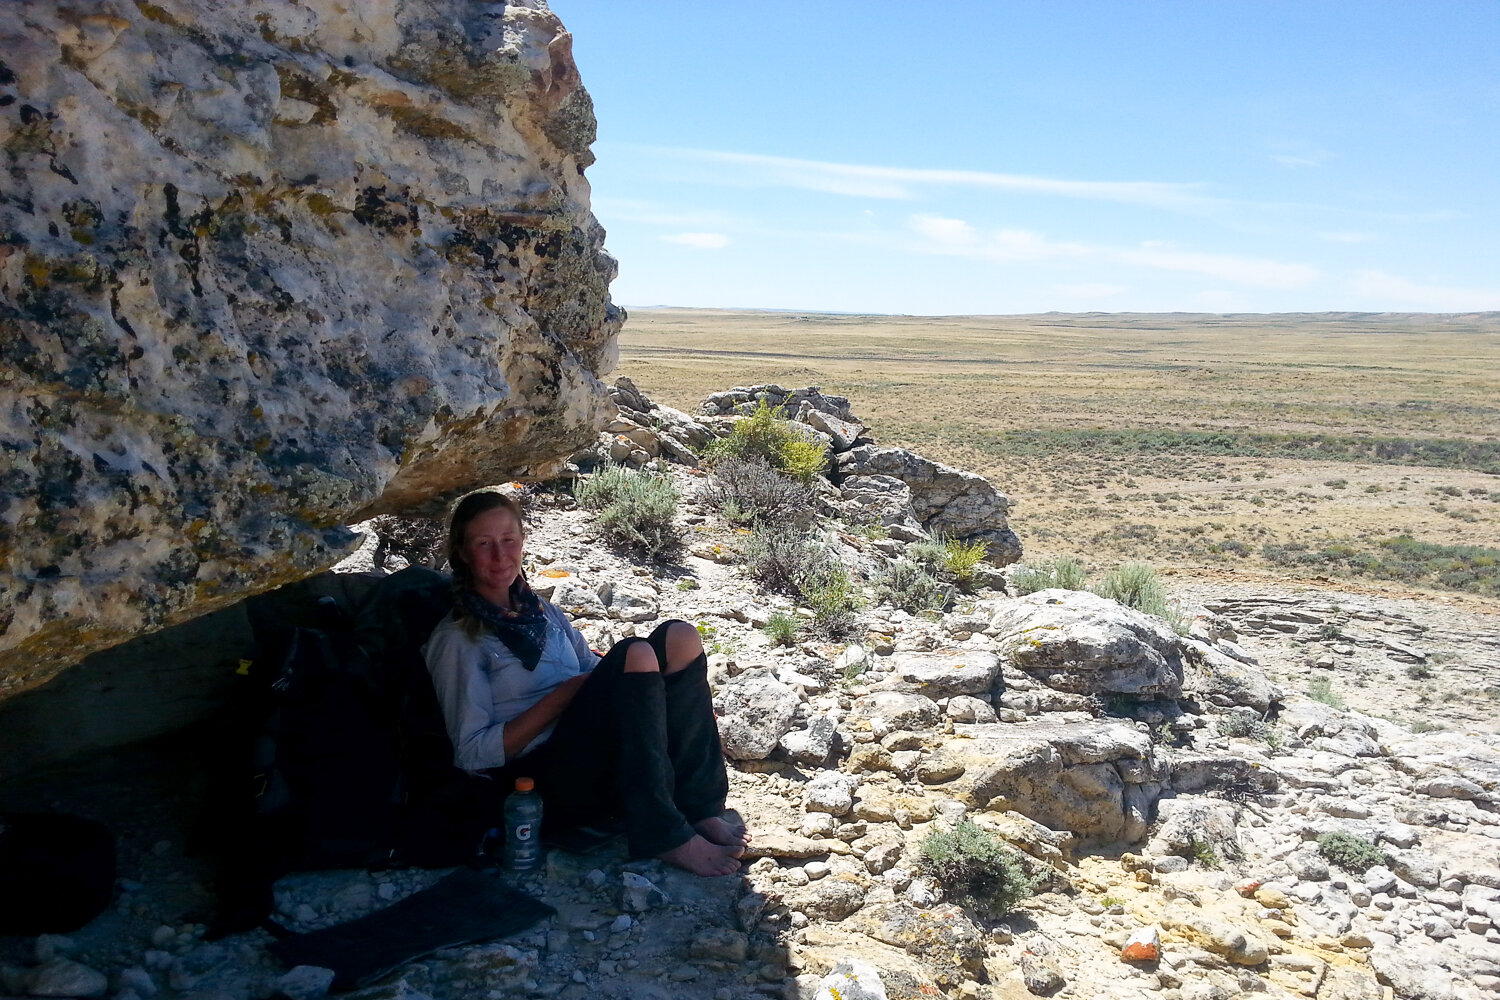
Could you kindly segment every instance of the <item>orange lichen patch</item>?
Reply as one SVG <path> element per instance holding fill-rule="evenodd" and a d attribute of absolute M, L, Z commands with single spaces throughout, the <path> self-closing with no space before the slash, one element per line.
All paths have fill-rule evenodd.
<path fill-rule="evenodd" d="M 545 569 L 538 574 L 542 577 L 555 579 L 568 577 L 572 574 L 564 570 L 556 569 Z"/>

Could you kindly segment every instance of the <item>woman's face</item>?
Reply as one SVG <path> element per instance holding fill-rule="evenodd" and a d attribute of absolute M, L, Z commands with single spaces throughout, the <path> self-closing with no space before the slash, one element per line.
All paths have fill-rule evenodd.
<path fill-rule="evenodd" d="M 493 603 L 509 606 L 509 590 L 522 568 L 524 536 L 519 519 L 510 508 L 493 508 L 475 517 L 466 527 L 462 550 L 464 560 L 470 571 L 475 591 Z"/>

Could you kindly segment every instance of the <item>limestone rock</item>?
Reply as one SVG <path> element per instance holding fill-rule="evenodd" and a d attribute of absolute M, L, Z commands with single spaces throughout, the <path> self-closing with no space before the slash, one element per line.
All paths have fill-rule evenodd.
<path fill-rule="evenodd" d="M 1242 928 L 1207 915 L 1180 901 L 1172 901 L 1163 915 L 1163 924 L 1167 929 L 1179 931 L 1195 943 L 1237 965 L 1259 965 L 1269 957 L 1269 948 L 1260 939 Z"/>
<path fill-rule="evenodd" d="M 67 998 L 90 998 L 101 997 L 108 991 L 108 980 L 105 974 L 71 959 L 56 957 L 26 972 L 26 990 L 31 996 Z"/>
<path fill-rule="evenodd" d="M 890 476 L 908 485 L 917 518 L 926 529 L 964 540 L 981 540 L 988 544 L 988 562 L 1001 566 L 1019 561 L 1022 546 L 1006 520 L 1010 500 L 982 477 L 946 466 L 904 449 L 861 445 L 836 456 L 836 470 L 840 480 L 855 476 Z"/>
<path fill-rule="evenodd" d="M 1160 936 L 1158 927 L 1153 925 L 1137 929 L 1131 934 L 1121 949 L 1121 959 L 1127 961 L 1139 961 L 1154 962 L 1160 957 Z"/>
<path fill-rule="evenodd" d="M 896 676 L 913 691 L 934 699 L 963 695 L 988 694 L 1000 678 L 1000 661 L 994 653 L 978 650 L 966 649 L 931 653 L 898 653 L 891 658 Z"/>
<path fill-rule="evenodd" d="M 1120 695 L 1176 700 L 1182 693 L 1184 662 L 1178 637 L 1164 622 L 1088 592 L 1052 589 L 1041 591 L 999 605 L 991 622 L 991 632 L 997 639 L 1001 651 L 1019 668 L 1055 690 L 1078 694 Z"/>
<path fill-rule="evenodd" d="M 1050 996 L 1059 990 L 1066 982 L 1065 977 L 1050 962 L 1028 950 L 1021 954 L 1019 964 L 1023 982 L 1030 993 L 1037 996 Z"/>
<path fill-rule="evenodd" d="M 882 691 L 861 697 L 854 702 L 849 719 L 851 724 L 878 719 L 882 720 L 889 730 L 920 730 L 932 727 L 941 717 L 941 711 L 932 699 L 920 694 L 886 691 Z"/>
<path fill-rule="evenodd" d="M 455 0 L 401 0 L 368 8 L 319 1 L 216 4 L 171 0 L 164 6 L 113 2 L 79 8 L 47 3 L 0 4 L 0 52 L 4 53 L 0 139 L 11 157 L 0 212 L 0 366 L 6 378 L 0 425 L 6 475 L 0 492 L 0 685 L 12 690 L 35 685 L 91 652 L 334 565 L 354 540 L 339 525 L 380 513 L 437 508 L 457 490 L 550 472 L 606 422 L 607 399 L 595 376 L 613 366 L 622 314 L 607 298 L 615 268 L 587 206 L 594 119 L 561 22 L 538 0 L 483 6 Z"/>
<path fill-rule="evenodd" d="M 781 747 L 794 762 L 812 765 L 821 765 L 829 759 L 837 745 L 837 731 L 835 722 L 825 714 L 811 717 L 804 729 L 787 732 L 779 742 Z"/>
<path fill-rule="evenodd" d="M 823 394 L 817 385 L 790 390 L 775 384 L 741 386 L 711 394 L 700 407 L 703 414 L 713 416 L 748 413 L 762 400 L 781 410 L 784 417 L 792 419 L 802 412 L 804 403 L 813 410 L 853 423 L 860 423 L 850 410 L 850 402 L 847 397 Z"/>
<path fill-rule="evenodd" d="M 859 778 L 835 771 L 823 771 L 806 784 L 804 791 L 803 803 L 805 811 L 827 813 L 834 816 L 843 816 L 851 811 L 854 801 L 853 794 L 859 783 Z"/>
<path fill-rule="evenodd" d="M 300 965 L 293 968 L 275 980 L 274 985 L 277 994 L 287 1000 L 317 1000 L 327 994 L 336 976 L 334 970 L 314 966 Z"/>
<path fill-rule="evenodd" d="M 878 941 L 900 948 L 921 959 L 929 968 L 939 985 L 955 986 L 980 972 L 985 954 L 984 934 L 958 906 L 946 904 L 924 910 L 904 901 L 867 906 L 854 921 L 859 930 Z"/>
<path fill-rule="evenodd" d="M 926 538 L 927 534 L 919 522 L 913 505 L 910 486 L 893 477 L 882 475 L 861 475 L 846 477 L 840 484 L 840 500 L 837 506 L 845 516 L 859 522 L 873 523 L 885 526 L 892 538 L 902 541 L 913 541 Z"/>
<path fill-rule="evenodd" d="M 946 716 L 956 722 L 968 722 L 989 723 L 998 720 L 995 711 L 991 704 L 966 694 L 950 697 L 945 710 Z"/>
<path fill-rule="evenodd" d="M 857 912 L 864 903 L 867 891 L 866 885 L 847 877 L 833 876 L 790 890 L 785 894 L 784 901 L 788 908 L 799 911 L 814 919 L 838 922 Z"/>
<path fill-rule="evenodd" d="M 1221 861 L 1240 859 L 1244 853 L 1237 831 L 1240 821 L 1240 808 L 1234 803 L 1215 798 L 1191 796 L 1161 799 L 1157 804 L 1157 828 L 1148 846 L 1148 852 L 1159 858 L 1173 855 L 1190 859 L 1204 847 L 1210 848 Z"/>
<path fill-rule="evenodd" d="M 806 423 L 829 437 L 835 452 L 844 452 L 853 447 L 856 441 L 864 432 L 864 426 L 856 422 L 843 420 L 833 415 L 809 408 L 803 418 Z"/>
<path fill-rule="evenodd" d="M 764 671 L 750 671 L 730 680 L 715 696 L 716 707 L 721 713 L 719 727 L 725 755 L 734 760 L 760 760 L 770 754 L 792 727 L 799 702 L 796 692 Z"/>
<path fill-rule="evenodd" d="M 1370 963 L 1379 981 L 1392 987 L 1396 996 L 1408 1000 L 1452 1000 L 1456 995 L 1451 976 L 1443 967 L 1441 953 L 1435 948 L 1404 949 L 1376 948 L 1370 954 Z"/>
<path fill-rule="evenodd" d="M 976 809 L 1014 810 L 1051 829 L 1071 831 L 1083 839 L 1103 841 L 1133 839 L 1144 832 L 1144 815 L 1160 790 L 1157 765 L 1148 737 L 1131 726 L 1116 722 L 1090 721 L 1074 723 L 1000 723 L 956 726 L 957 733 L 968 738 L 948 742 L 942 753 L 965 766 L 962 775 L 944 787 L 945 792 Z"/>
<path fill-rule="evenodd" d="M 830 972 L 818 982 L 814 1000 L 887 1000 L 887 994 L 877 969 L 865 962 L 850 957 L 839 961 Z"/>

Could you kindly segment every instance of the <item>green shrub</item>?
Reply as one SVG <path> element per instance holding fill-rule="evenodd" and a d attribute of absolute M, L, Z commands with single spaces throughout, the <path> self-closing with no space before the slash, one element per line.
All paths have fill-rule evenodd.
<path fill-rule="evenodd" d="M 801 594 L 801 582 L 807 578 L 817 564 L 830 558 L 822 547 L 811 541 L 806 532 L 789 525 L 762 526 L 752 532 L 742 547 L 742 561 L 748 575 L 769 590 L 796 596 Z"/>
<path fill-rule="evenodd" d="M 907 544 L 903 552 L 905 558 L 916 564 L 936 579 L 946 572 L 947 562 L 947 547 L 943 540 L 935 538 Z"/>
<path fill-rule="evenodd" d="M 1008 913 L 1022 900 L 1033 894 L 1042 880 L 1030 873 L 1020 855 L 1009 847 L 997 836 L 964 819 L 950 831 L 937 830 L 925 836 L 920 847 L 920 868 L 942 885 L 948 897 L 985 918 L 998 919 Z"/>
<path fill-rule="evenodd" d="M 1268 727 L 1252 715 L 1241 711 L 1220 716 L 1216 723 L 1216 731 L 1221 735 L 1232 738 L 1244 738 L 1264 740 L 1268 732 Z"/>
<path fill-rule="evenodd" d="M 1179 634 L 1186 634 L 1189 624 L 1181 613 L 1168 600 L 1166 592 L 1154 567 L 1144 562 L 1129 562 L 1112 569 L 1094 589 L 1096 593 L 1142 612 L 1162 618 Z"/>
<path fill-rule="evenodd" d="M 1372 842 L 1346 831 L 1333 831 L 1318 836 L 1317 841 L 1320 853 L 1331 863 L 1353 874 L 1362 875 L 1373 866 L 1387 864 L 1388 858 Z"/>
<path fill-rule="evenodd" d="M 1220 859 L 1217 852 L 1211 842 L 1192 836 L 1189 841 L 1189 847 L 1192 861 L 1206 868 L 1218 868 L 1220 864 Z"/>
<path fill-rule="evenodd" d="M 1310 678 L 1306 692 L 1308 697 L 1336 709 L 1345 709 L 1345 703 L 1342 697 L 1332 690 L 1331 680 L 1328 676 L 1319 674 Z"/>
<path fill-rule="evenodd" d="M 1086 574 L 1083 564 L 1074 558 L 1059 557 L 1035 566 L 1021 565 L 1012 573 L 1011 583 L 1019 596 L 1047 589 L 1083 590 Z"/>
<path fill-rule="evenodd" d="M 858 612 L 864 605 L 864 598 L 845 568 L 827 547 L 809 538 L 806 533 L 789 525 L 763 527 L 752 532 L 741 551 L 747 574 L 769 589 L 796 596 L 815 612 L 811 630 L 825 638 L 838 639 L 852 633 L 858 624 Z"/>
<path fill-rule="evenodd" d="M 681 544 L 682 532 L 675 522 L 679 495 L 673 482 L 664 476 L 638 471 L 621 466 L 608 466 L 575 484 L 574 495 L 579 505 L 599 512 L 596 525 L 606 540 L 616 546 L 632 550 L 652 561 L 672 554 Z"/>
<path fill-rule="evenodd" d="M 941 611 L 948 601 L 949 594 L 943 585 L 918 564 L 906 559 L 901 559 L 891 564 L 876 582 L 876 600 L 914 614 L 924 611 Z"/>
<path fill-rule="evenodd" d="M 967 590 L 973 581 L 977 567 L 988 557 L 988 543 L 979 538 L 966 541 L 951 538 L 945 540 L 944 567 L 959 586 Z"/>
<path fill-rule="evenodd" d="M 762 399 L 751 414 L 736 421 L 728 435 L 713 442 L 705 449 L 704 456 L 711 468 L 730 457 L 745 458 L 757 455 L 776 470 L 802 483 L 808 483 L 827 468 L 827 455 L 821 443 L 796 429 L 790 421 L 782 418 L 777 407 Z"/>
<path fill-rule="evenodd" d="M 812 631 L 824 639 L 834 640 L 849 638 L 859 629 L 859 612 L 865 604 L 865 599 L 845 568 L 831 557 L 825 562 L 820 562 L 800 584 L 803 598 L 814 613 Z"/>
<path fill-rule="evenodd" d="M 794 644 L 801 629 L 801 623 L 795 616 L 782 612 L 776 612 L 771 615 L 762 629 L 763 633 L 777 646 L 789 646 Z"/>
<path fill-rule="evenodd" d="M 740 456 L 730 455 L 716 462 L 712 471 L 712 478 L 702 491 L 703 499 L 718 506 L 728 521 L 742 523 L 776 523 L 786 521 L 803 521 L 813 509 L 814 491 L 806 483 L 797 481 L 778 471 L 761 455 Z"/>

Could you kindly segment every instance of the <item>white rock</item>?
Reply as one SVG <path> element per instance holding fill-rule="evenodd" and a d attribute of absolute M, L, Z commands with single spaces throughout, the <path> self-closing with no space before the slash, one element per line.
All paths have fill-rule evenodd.
<path fill-rule="evenodd" d="M 276 979 L 273 984 L 277 994 L 290 1000 L 315 1000 L 326 995 L 331 987 L 336 975 L 334 970 L 308 965 L 298 965 Z"/>
<path fill-rule="evenodd" d="M 28 971 L 26 977 L 27 991 L 30 995 L 44 997 L 90 998 L 102 997 L 108 990 L 108 978 L 101 972 L 69 959 L 58 957 Z"/>
<path fill-rule="evenodd" d="M 825 771 L 820 773 L 804 787 L 803 806 L 807 812 L 821 812 L 836 816 L 844 816 L 852 810 L 855 790 L 860 783 L 857 777 L 834 771 Z"/>

